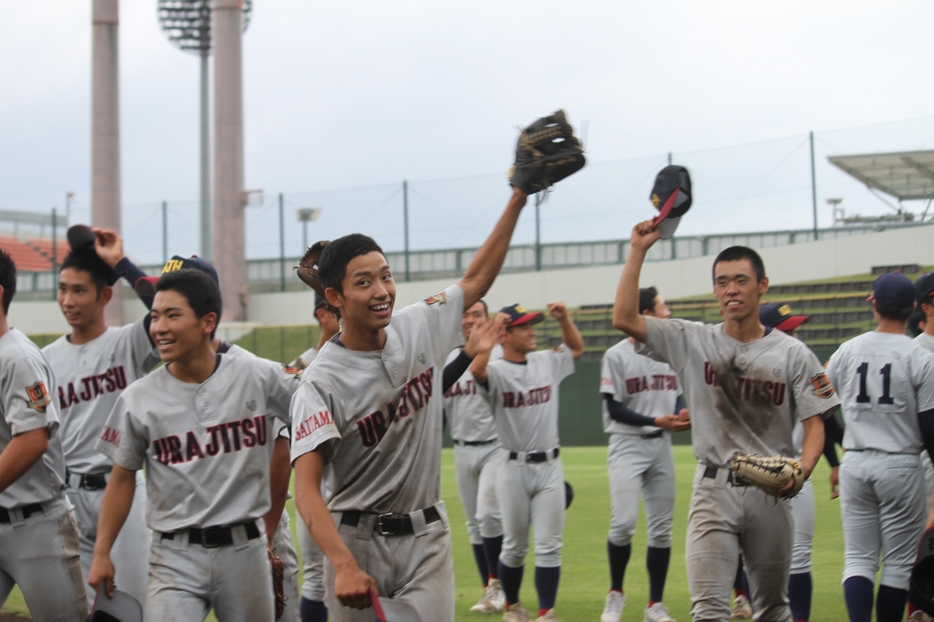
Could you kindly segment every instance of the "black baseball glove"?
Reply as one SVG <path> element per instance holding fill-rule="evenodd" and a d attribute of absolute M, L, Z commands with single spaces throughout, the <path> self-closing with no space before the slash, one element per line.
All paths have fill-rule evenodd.
<path fill-rule="evenodd" d="M 580 141 L 573 134 L 573 129 L 567 121 L 563 110 L 559 110 L 552 115 L 539 119 L 523 130 L 518 141 L 515 164 L 510 170 L 509 177 L 511 185 L 531 194 L 544 190 L 581 169 L 585 163 L 585 159 Z"/>

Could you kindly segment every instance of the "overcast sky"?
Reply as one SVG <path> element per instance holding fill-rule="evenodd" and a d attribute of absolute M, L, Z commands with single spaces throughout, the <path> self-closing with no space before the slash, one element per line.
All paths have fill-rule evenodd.
<path fill-rule="evenodd" d="M 869 212 L 882 210 L 858 185 L 846 186 L 822 163 L 828 153 L 934 148 L 934 81 L 928 79 L 934 4 L 929 1 L 630 1 L 478 0 L 473 2 L 254 0 L 253 20 L 244 38 L 246 186 L 265 189 L 267 204 L 277 192 L 291 193 L 289 209 L 324 190 L 385 185 L 351 219 L 341 217 L 336 200 L 317 226 L 333 237 L 357 225 L 383 201 L 397 205 L 390 186 L 404 179 L 427 180 L 478 176 L 476 201 L 489 201 L 488 217 L 462 221 L 479 232 L 468 239 L 431 226 L 412 245 L 423 247 L 478 243 L 509 194 L 502 176 L 511 162 L 518 126 L 561 107 L 586 135 L 590 166 L 565 196 L 600 205 L 582 218 L 558 217 L 562 187 L 557 188 L 542 236 L 550 240 L 626 237 L 634 215 L 604 227 L 604 214 L 615 204 L 644 210 L 652 175 L 671 150 L 693 169 L 700 207 L 705 170 L 723 166 L 716 183 L 721 202 L 685 232 L 810 226 L 810 199 L 807 131 L 819 132 L 820 182 L 838 184 L 821 192 L 822 226 L 831 224 L 823 199 L 836 192 Z M 75 191 L 78 208 L 89 206 L 91 0 L 6 2 L 0 28 L 0 209 L 46 210 L 63 204 L 65 191 Z M 123 203 L 129 206 L 196 200 L 198 195 L 198 60 L 174 48 L 159 30 L 155 0 L 121 0 L 120 59 Z M 737 220 L 743 204 L 771 183 L 794 198 L 794 219 Z M 260 229 L 276 214 L 269 206 L 251 221 Z M 276 254 L 258 249 L 267 233 L 253 235 L 251 255 Z M 470 193 L 469 184 L 457 182 L 441 194 Z M 754 172 L 732 172 L 752 158 L 760 162 Z M 772 140 L 754 149 L 715 149 Z M 601 188 L 599 198 L 585 196 L 584 186 Z M 831 131 L 875 125 L 860 131 Z"/>

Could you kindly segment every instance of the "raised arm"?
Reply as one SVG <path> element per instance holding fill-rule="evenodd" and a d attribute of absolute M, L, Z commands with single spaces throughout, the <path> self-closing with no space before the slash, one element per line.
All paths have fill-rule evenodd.
<path fill-rule="evenodd" d="M 571 351 L 574 359 L 578 358 L 583 354 L 584 350 L 583 340 L 579 331 L 575 324 L 568 314 L 564 302 L 557 301 L 546 304 L 548 311 L 559 323 L 562 333 L 562 341 Z"/>
<path fill-rule="evenodd" d="M 133 288 L 138 279 L 147 275 L 125 256 L 122 237 L 116 231 L 95 227 L 91 229 L 97 236 L 95 243 L 95 250 L 100 258 L 112 269 L 115 275 L 124 278 Z M 148 310 L 152 308 L 153 297 L 137 294 Z"/>
<path fill-rule="evenodd" d="M 459 283 L 464 293 L 464 310 L 468 309 L 481 299 L 488 291 L 499 272 L 505 259 L 516 224 L 527 199 L 527 194 L 519 188 L 515 188 L 505 210 L 491 234 L 477 252 Z"/>
<path fill-rule="evenodd" d="M 469 350 L 473 357 L 470 367 L 470 371 L 478 383 L 485 384 L 488 378 L 487 368 L 492 350 L 496 345 L 502 342 L 506 324 L 510 317 L 500 312 L 493 320 L 476 325 L 473 329 L 465 350 Z"/>
<path fill-rule="evenodd" d="M 639 298 L 639 280 L 642 266 L 649 248 L 659 239 L 660 231 L 653 229 L 653 221 L 649 220 L 637 224 L 632 230 L 629 255 L 624 265 L 618 286 L 614 303 L 612 323 L 615 328 L 626 333 L 639 341 L 644 342 L 646 335 L 646 325 L 645 318 L 639 314 L 638 302 Z"/>
<path fill-rule="evenodd" d="M 376 581 L 359 567 L 355 559 L 342 540 L 334 521 L 320 493 L 321 481 L 324 468 L 324 458 L 321 451 L 311 451 L 300 456 L 294 463 L 296 486 L 296 503 L 302 519 L 319 548 L 330 561 L 335 571 L 334 592 L 340 603 L 346 607 L 364 609 L 371 606 L 369 592 L 370 588 L 376 588 Z"/>

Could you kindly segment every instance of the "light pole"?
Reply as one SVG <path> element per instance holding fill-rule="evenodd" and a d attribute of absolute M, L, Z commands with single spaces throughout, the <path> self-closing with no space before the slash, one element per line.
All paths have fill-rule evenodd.
<path fill-rule="evenodd" d="M 297 209 L 296 214 L 298 221 L 303 222 L 303 254 L 308 247 L 307 232 L 308 223 L 317 219 L 320 215 L 322 211 L 322 207 L 312 207 L 310 208 L 301 208 Z"/>
<path fill-rule="evenodd" d="M 838 207 L 843 200 L 842 198 L 827 198 L 826 200 L 827 204 L 831 206 L 832 210 L 834 227 L 838 224 L 838 220 L 842 221 L 845 217 L 842 209 Z M 838 217 L 838 211 L 839 213 L 839 220 Z"/>

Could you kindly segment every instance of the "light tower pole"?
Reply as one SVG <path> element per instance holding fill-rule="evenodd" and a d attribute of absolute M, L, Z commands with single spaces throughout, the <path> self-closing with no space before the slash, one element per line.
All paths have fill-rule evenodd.
<path fill-rule="evenodd" d="M 92 94 L 91 221 L 93 225 L 121 231 L 120 142 L 118 59 L 118 29 L 119 25 L 118 0 L 92 0 Z M 114 303 L 105 307 L 105 319 L 111 325 L 121 325 L 123 318 L 121 298 L 118 294 Z"/>
<path fill-rule="evenodd" d="M 158 0 L 158 15 L 161 27 L 169 40 L 182 50 L 198 55 L 200 64 L 200 256 L 208 260 L 212 260 L 212 229 L 210 151 L 210 88 L 209 59 L 211 52 L 211 0 Z M 243 29 L 248 26 L 252 8 L 252 0 L 243 0 Z"/>

